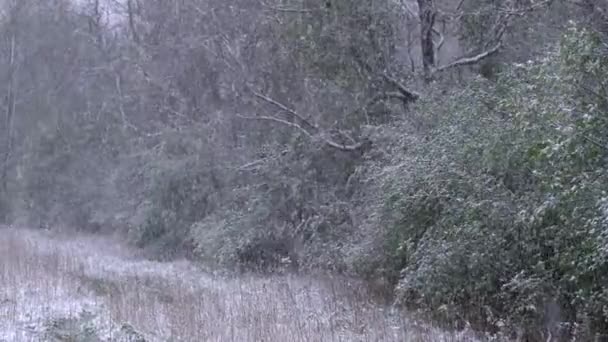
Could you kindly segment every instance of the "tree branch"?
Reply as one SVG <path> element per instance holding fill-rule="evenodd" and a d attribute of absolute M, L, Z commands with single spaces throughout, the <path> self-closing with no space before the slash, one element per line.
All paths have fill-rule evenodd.
<path fill-rule="evenodd" d="M 322 12 L 326 12 L 326 10 L 321 8 L 316 9 L 294 8 L 280 7 L 272 6 L 262 2 L 260 2 L 261 6 L 271 11 L 287 13 L 309 13 Z"/>
<path fill-rule="evenodd" d="M 293 122 L 283 119 L 271 116 L 245 116 L 239 115 L 237 116 L 244 119 L 269 121 L 281 124 L 295 129 L 301 132 L 310 138 L 320 137 L 325 144 L 333 148 L 344 151 L 355 151 L 363 147 L 363 142 L 348 144 L 340 143 L 328 138 L 326 133 L 320 131 L 320 130 L 317 126 L 312 124 L 294 110 L 279 102 L 267 96 L 252 90 L 255 97 L 268 103 L 291 115 L 294 119 L 295 118 L 302 123 Z"/>
<path fill-rule="evenodd" d="M 235 168 L 236 170 L 241 171 L 249 171 L 261 164 L 265 163 L 267 160 L 266 158 L 262 158 L 262 159 L 255 160 Z"/>
<path fill-rule="evenodd" d="M 433 33 L 434 33 L 439 36 L 439 42 L 436 43 L 434 42 L 436 53 L 438 53 L 441 49 L 445 42 L 445 39 L 443 34 L 439 31 L 433 28 Z"/>
<path fill-rule="evenodd" d="M 437 73 L 456 67 L 467 65 L 475 64 L 486 58 L 490 57 L 498 52 L 502 46 L 501 41 L 493 47 L 489 49 L 474 56 L 460 58 L 446 65 L 441 66 L 433 70 L 433 74 Z"/>
<path fill-rule="evenodd" d="M 243 119 L 254 120 L 271 121 L 285 125 L 296 129 L 300 131 L 309 137 L 313 138 L 313 134 L 305 129 L 301 126 L 295 123 L 291 122 L 278 118 L 270 116 L 249 116 L 237 115 L 238 117 Z"/>
<path fill-rule="evenodd" d="M 461 57 L 445 65 L 430 68 L 430 76 L 443 71 L 456 67 L 467 65 L 475 64 L 497 53 L 502 47 L 502 39 L 513 17 L 517 16 L 521 16 L 528 12 L 530 12 L 547 5 L 551 4 L 554 0 L 540 0 L 528 6 L 521 6 L 516 2 L 511 3 L 510 7 L 495 9 L 494 11 L 500 14 L 496 20 L 492 28 L 489 30 L 491 38 L 478 48 L 484 51 L 474 55 Z M 418 0 L 419 6 L 419 15 L 423 10 L 430 11 L 437 11 L 432 7 L 433 3 L 432 0 Z M 434 21 L 424 22 L 421 16 L 420 24 L 430 37 L 430 32 L 435 32 L 433 27 Z M 463 12 L 454 17 L 464 16 Z M 462 6 L 463 2 L 461 1 L 458 9 Z M 431 59 L 427 64 L 433 64 Z M 426 40 L 427 42 L 432 38 L 428 37 Z M 423 50 L 423 58 L 426 56 Z"/>
<path fill-rule="evenodd" d="M 362 148 L 364 143 L 360 142 L 355 144 L 348 144 L 338 143 L 333 141 L 326 138 L 322 138 L 325 143 L 329 146 L 343 151 L 356 151 Z"/>
<path fill-rule="evenodd" d="M 283 104 L 267 96 L 252 90 L 254 96 L 262 100 L 271 104 L 294 117 L 303 123 L 307 127 L 311 130 L 317 131 L 318 127 L 314 124 L 310 123 L 307 119 L 298 114 L 295 110 L 289 108 Z"/>
<path fill-rule="evenodd" d="M 403 102 L 408 102 L 409 100 L 400 92 L 386 92 L 384 93 L 380 93 L 376 95 L 371 98 L 362 106 L 357 110 L 362 110 L 366 111 L 367 109 L 368 108 L 380 101 L 384 100 L 395 99 L 399 100 Z"/>
<path fill-rule="evenodd" d="M 385 73 L 382 73 L 382 77 L 390 84 L 396 88 L 405 98 L 408 102 L 414 102 L 416 101 L 421 97 L 420 94 L 414 91 L 409 89 L 403 85 L 403 84 L 393 77 Z"/>

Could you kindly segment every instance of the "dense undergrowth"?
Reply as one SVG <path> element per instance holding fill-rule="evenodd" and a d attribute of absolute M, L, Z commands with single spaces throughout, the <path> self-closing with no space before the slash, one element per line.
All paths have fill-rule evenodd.
<path fill-rule="evenodd" d="M 606 98 L 608 63 L 604 43 L 592 32 L 573 27 L 550 53 L 527 63 L 504 66 L 496 81 L 479 77 L 457 90 L 430 89 L 430 95 L 413 109 L 425 129 L 413 132 L 407 119 L 367 129 L 374 146 L 362 156 L 327 150 L 314 144 L 306 151 L 295 149 L 269 156 L 249 169 L 233 171 L 243 184 L 225 193 L 217 183 L 213 193 L 199 190 L 213 188 L 213 173 L 163 177 L 152 196 L 152 205 L 138 239 L 141 246 L 160 240 L 175 246 L 187 241 L 194 255 L 208 262 L 230 267 L 240 262 L 237 251 L 251 241 L 289 239 L 297 228 L 303 242 L 298 253 L 303 267 L 320 267 L 342 272 L 352 272 L 371 279 L 381 279 L 394 286 L 396 299 L 446 322 L 469 322 L 482 329 L 507 332 L 514 327 L 530 332 L 531 338 L 560 334 L 584 335 L 607 332 L 608 311 L 606 223 L 607 194 L 606 181 L 608 103 Z"/>
<path fill-rule="evenodd" d="M 409 151 L 397 155 L 389 172 L 383 177 L 386 196 L 383 222 L 388 225 L 386 236 L 388 270 L 398 276 L 397 295 L 402 301 L 430 311 L 439 319 L 472 321 L 483 327 L 519 326 L 531 331 L 556 334 L 565 332 L 588 338 L 590 332 L 606 333 L 608 305 L 606 237 L 606 182 L 608 102 L 607 93 L 608 55 L 598 36 L 582 29 L 571 28 L 556 51 L 538 60 L 510 66 L 493 82 L 480 78 L 462 89 L 430 99 L 417 110 L 437 118 L 431 131 L 414 141 L 404 141 L 403 146 Z"/>
<path fill-rule="evenodd" d="M 288 264 L 303 271 L 320 269 L 362 277 L 399 302 L 446 322 L 501 332 L 526 331 L 531 339 L 546 339 L 546 334 L 571 334 L 581 339 L 608 332 L 607 225 L 608 196 L 606 182 L 608 102 L 608 50 L 604 25 L 607 11 L 603 1 L 511 1 L 465 0 L 451 17 L 439 8 L 453 6 L 453 1 L 417 1 L 443 20 L 425 22 L 403 2 L 334 0 L 298 2 L 276 11 L 241 0 L 205 0 L 138 2 L 116 15 L 124 20 L 115 25 L 103 21 L 99 1 L 86 1 L 82 8 L 66 0 L 47 2 L 13 3 L 0 20 L 0 30 L 18 46 L 17 67 L 11 63 L 14 45 L 0 51 L 7 94 L 16 97 L 13 112 L 7 110 L 3 134 L 0 185 L 0 221 L 31 227 L 74 227 L 91 232 L 119 231 L 151 257 L 165 259 L 188 257 L 206 265 L 235 270 L 246 264 L 272 271 Z M 442 64 L 468 50 L 480 59 L 442 69 Z M 18 72 L 18 95 L 12 94 L 14 72 Z M 428 25 L 429 37 L 416 37 L 423 25 Z M 563 32 L 567 17 L 579 22 Z M 433 50 L 418 57 L 422 44 Z"/>
<path fill-rule="evenodd" d="M 364 129 L 375 145 L 363 154 L 327 150 L 322 144 L 300 145 L 278 152 L 272 148 L 256 163 L 237 168 L 239 158 L 223 159 L 222 165 L 210 163 L 208 158 L 187 152 L 191 140 L 184 136 L 173 142 L 173 150 L 183 150 L 167 168 L 160 164 L 145 171 L 150 179 L 149 197 L 130 235 L 138 245 L 169 256 L 189 248 L 189 256 L 230 268 L 239 263 L 238 251 L 252 241 L 301 239 L 299 264 L 303 267 L 319 267 L 383 279 L 395 286 L 395 296 L 404 303 L 432 313 L 438 319 L 453 322 L 472 322 L 482 329 L 521 328 L 578 334 L 607 331 L 606 246 L 606 143 L 608 58 L 600 38 L 584 29 L 571 28 L 558 48 L 535 61 L 507 66 L 495 81 L 479 77 L 457 90 L 432 89 L 413 111 L 426 128 L 412 132 L 409 119 Z"/>

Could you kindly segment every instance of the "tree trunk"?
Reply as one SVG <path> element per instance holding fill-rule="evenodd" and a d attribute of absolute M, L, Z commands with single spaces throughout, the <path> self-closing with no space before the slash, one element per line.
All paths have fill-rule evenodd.
<path fill-rule="evenodd" d="M 15 55 L 16 35 L 14 29 L 13 30 L 10 41 L 9 60 L 9 65 L 7 85 L 7 102 L 5 119 L 4 146 L 4 153 L 2 162 L 1 187 L 2 192 L 6 193 L 8 189 L 8 178 L 9 162 L 12 150 L 13 120 L 15 109 L 15 76 L 16 72 L 15 67 Z"/>
<path fill-rule="evenodd" d="M 436 12 L 433 0 L 417 0 L 419 11 L 422 57 L 424 74 L 426 82 L 430 81 L 432 70 L 435 65 L 435 55 L 433 37 L 433 27 L 435 22 Z"/>
<path fill-rule="evenodd" d="M 127 3 L 128 17 L 129 27 L 132 37 L 132 38 L 136 45 L 140 43 L 140 41 L 135 24 L 135 9 L 132 0 L 128 0 Z"/>

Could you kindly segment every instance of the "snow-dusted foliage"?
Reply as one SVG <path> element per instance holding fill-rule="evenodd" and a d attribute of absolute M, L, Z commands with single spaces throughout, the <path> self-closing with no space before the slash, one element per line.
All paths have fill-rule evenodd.
<path fill-rule="evenodd" d="M 493 82 L 480 78 L 465 88 L 431 98 L 417 109 L 423 113 L 433 113 L 433 128 L 426 136 L 403 145 L 408 151 L 399 156 L 379 175 L 384 179 L 385 199 L 386 246 L 389 269 L 399 281 L 397 292 L 403 301 L 430 310 L 440 319 L 462 319 L 499 330 L 506 326 L 530 327 L 531 334 L 582 334 L 606 331 L 608 322 L 606 292 L 608 261 L 606 257 L 606 207 L 608 146 L 607 131 L 608 109 L 607 94 L 608 56 L 600 37 L 584 29 L 573 27 L 566 34 L 558 50 L 541 59 L 510 66 Z"/>

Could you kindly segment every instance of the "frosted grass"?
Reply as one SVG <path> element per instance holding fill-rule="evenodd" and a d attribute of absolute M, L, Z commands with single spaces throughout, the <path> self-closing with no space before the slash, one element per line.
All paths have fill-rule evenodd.
<path fill-rule="evenodd" d="M 165 263 L 143 260 L 115 239 L 87 236 L 60 237 L 39 231 L 0 228 L 0 341 L 41 341 L 48 332 L 49 322 L 61 319 L 77 319 L 85 314 L 93 318 L 86 322 L 100 341 L 120 341 L 127 326 L 134 329 L 148 341 L 475 341 L 470 332 L 446 333 L 435 327 L 415 321 L 398 309 L 380 306 L 370 299 L 370 295 L 363 283 L 349 278 L 317 276 L 280 275 L 264 277 L 250 275 L 227 277 L 202 271 L 187 261 Z"/>

